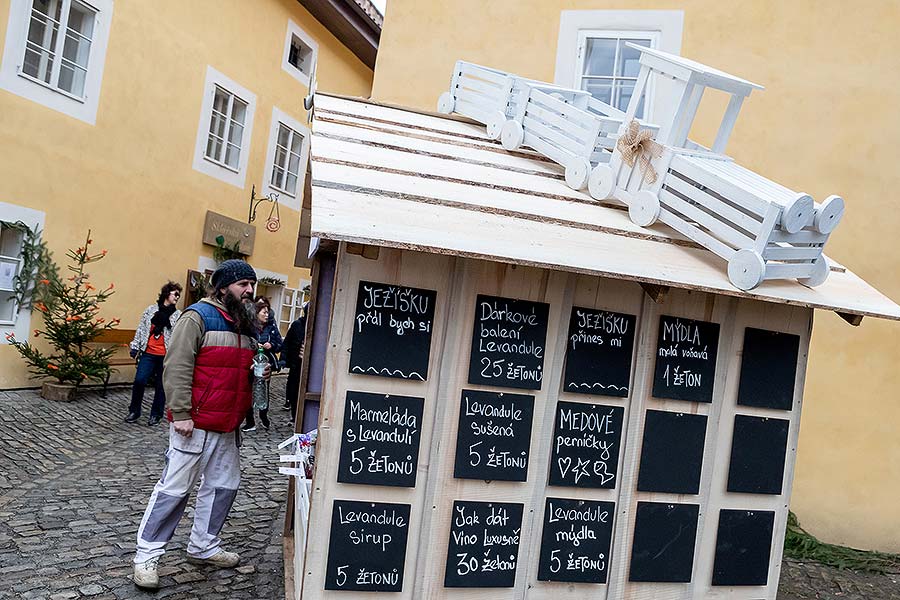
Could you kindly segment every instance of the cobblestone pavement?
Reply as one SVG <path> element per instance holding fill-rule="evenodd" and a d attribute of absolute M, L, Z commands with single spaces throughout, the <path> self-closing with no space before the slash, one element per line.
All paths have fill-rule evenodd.
<path fill-rule="evenodd" d="M 130 398 L 130 388 L 113 389 L 106 400 L 93 391 L 83 392 L 73 404 L 44 401 L 36 391 L 0 392 L 0 599 L 107 600 L 142 599 L 266 600 L 283 598 L 282 530 L 286 483 L 277 473 L 276 443 L 290 434 L 287 412 L 281 410 L 285 377 L 273 378 L 272 431 L 260 429 L 246 436 L 242 450 L 242 485 L 222 536 L 226 547 L 242 554 L 242 564 L 238 569 L 216 570 L 187 564 L 184 552 L 192 516 L 190 507 L 160 565 L 162 589 L 155 593 L 142 593 L 130 581 L 134 539 L 147 499 L 162 468 L 168 433 L 163 424 L 147 428 L 145 420 L 133 426 L 122 422 Z M 900 575 L 874 575 L 837 570 L 813 563 L 785 560 L 777 600 L 882 600 L 900 598 Z M 143 414 L 147 415 L 152 392 L 148 391 Z"/>
<path fill-rule="evenodd" d="M 242 484 L 223 532 L 224 548 L 241 553 L 242 561 L 238 569 L 216 570 L 186 563 L 185 549 L 193 515 L 189 507 L 160 565 L 161 589 L 154 594 L 139 591 L 130 581 L 135 534 L 151 491 L 163 467 L 168 431 L 164 422 L 150 428 L 146 424 L 152 392 L 148 390 L 140 423 L 124 424 L 131 388 L 111 389 L 105 400 L 96 391 L 84 391 L 73 404 L 44 401 L 36 391 L 0 392 L 0 598 L 69 600 L 86 597 L 94 600 L 135 599 L 284 599 L 282 537 L 287 480 L 277 473 L 277 442 L 290 435 L 289 413 L 282 410 L 285 376 L 276 376 L 272 384 L 272 431 L 260 429 L 245 436 L 242 451 Z"/>

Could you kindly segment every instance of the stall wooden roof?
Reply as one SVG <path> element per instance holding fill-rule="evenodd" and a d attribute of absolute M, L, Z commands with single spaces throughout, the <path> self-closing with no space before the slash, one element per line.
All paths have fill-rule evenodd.
<path fill-rule="evenodd" d="M 364 100 L 323 94 L 316 95 L 311 146 L 311 234 L 320 238 L 476 258 L 562 270 L 828 310 L 848 315 L 881 317 L 900 321 L 900 307 L 846 268 L 829 259 L 832 272 L 824 285 L 812 289 L 792 281 L 767 281 L 751 292 L 739 291 L 728 282 L 725 261 L 660 224 L 645 229 L 630 222 L 625 207 L 612 201 L 602 203 L 565 185 L 561 167 L 528 150 L 509 152 L 487 137 L 483 126 L 452 117 L 414 111 Z"/>

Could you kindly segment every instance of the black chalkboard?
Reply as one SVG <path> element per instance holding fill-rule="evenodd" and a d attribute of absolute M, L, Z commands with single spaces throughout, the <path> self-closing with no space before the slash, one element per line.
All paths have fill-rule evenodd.
<path fill-rule="evenodd" d="M 692 580 L 693 560 L 699 510 L 699 505 L 639 502 L 637 507 L 630 567 L 629 580 L 636 582 L 655 582 L 688 583 Z"/>
<path fill-rule="evenodd" d="M 573 307 L 569 324 L 563 389 L 568 392 L 623 397 L 628 397 L 636 316 L 579 307 Z"/>
<path fill-rule="evenodd" d="M 360 280 L 353 326 L 353 334 L 349 368 L 350 373 L 416 380 L 427 380 L 436 296 L 435 291 Z"/>
<path fill-rule="evenodd" d="M 658 398 L 662 398 L 700 402 L 711 402 L 715 372 L 720 324 L 661 315 L 659 325 L 652 395 Z"/>
<path fill-rule="evenodd" d="M 796 335 L 747 327 L 745 332 L 738 395 L 738 405 L 787 410 L 792 410 L 800 340 Z"/>
<path fill-rule="evenodd" d="M 456 500 L 453 505 L 444 583 L 445 587 L 513 587 L 515 583 L 523 510 L 523 503 L 471 502 Z"/>
<path fill-rule="evenodd" d="M 534 400 L 533 396 L 516 394 L 467 390 L 462 390 L 458 428 L 454 474 L 456 478 L 488 480 L 526 481 L 528 468 Z"/>
<path fill-rule="evenodd" d="M 637 488 L 640 491 L 678 493 L 676 494 L 697 494 L 699 490 L 706 433 L 707 417 L 703 415 L 647 410 L 646 415 Z"/>
<path fill-rule="evenodd" d="M 468 383 L 523 389 L 537 390 L 541 388 L 549 308 L 549 304 L 481 295 L 477 295 L 468 379 Z"/>
<path fill-rule="evenodd" d="M 720 510 L 712 582 L 713 586 L 756 586 L 767 585 L 775 515 L 774 511 Z"/>
<path fill-rule="evenodd" d="M 546 498 L 537 580 L 548 581 L 592 583 L 606 583 L 607 577 L 615 506 L 614 502 L 607 502 L 552 498 Z"/>
<path fill-rule="evenodd" d="M 624 412 L 622 407 L 560 401 L 557 404 L 548 484 L 552 485 L 610 489 L 615 488 Z"/>
<path fill-rule="evenodd" d="M 728 492 L 738 492 L 779 495 L 782 491 L 789 425 L 789 421 L 775 418 L 736 415 L 735 420 L 727 488 Z"/>
<path fill-rule="evenodd" d="M 334 500 L 324 589 L 331 590 L 398 592 L 402 590 L 404 569 L 409 523 L 410 505 Z"/>
<path fill-rule="evenodd" d="M 415 487 L 424 399 L 420 398 L 348 391 L 346 396 L 338 473 L 338 481 L 344 483 Z"/>

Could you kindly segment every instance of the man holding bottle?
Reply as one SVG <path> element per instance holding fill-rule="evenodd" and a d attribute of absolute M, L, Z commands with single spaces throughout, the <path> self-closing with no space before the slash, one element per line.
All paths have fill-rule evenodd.
<path fill-rule="evenodd" d="M 189 562 L 228 568 L 236 566 L 240 559 L 236 553 L 225 551 L 218 536 L 235 498 L 240 480 L 239 446 L 241 437 L 237 429 L 251 405 L 252 361 L 257 347 L 256 330 L 250 305 L 257 276 L 251 266 L 241 260 L 226 260 L 213 273 L 211 295 L 186 309 L 174 328 L 164 364 L 163 381 L 167 399 L 167 415 L 170 422 L 169 443 L 164 470 L 152 493 L 138 532 L 133 581 L 137 586 L 152 589 L 159 587 L 158 563 L 185 509 L 191 491 L 199 481 L 194 520 L 187 551 Z"/>

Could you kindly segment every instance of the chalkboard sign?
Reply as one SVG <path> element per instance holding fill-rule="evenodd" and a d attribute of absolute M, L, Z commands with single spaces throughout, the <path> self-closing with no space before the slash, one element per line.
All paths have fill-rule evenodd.
<path fill-rule="evenodd" d="M 334 500 L 324 589 L 331 590 L 390 592 L 401 592 L 402 587 L 409 523 L 410 505 Z"/>
<path fill-rule="evenodd" d="M 338 474 L 338 481 L 344 483 L 415 487 L 424 399 L 420 398 L 348 391 L 345 405 Z"/>
<path fill-rule="evenodd" d="M 445 587 L 514 587 L 523 511 L 523 504 L 513 503 L 502 503 L 470 502 L 456 500 L 453 505 L 444 583 Z"/>
<path fill-rule="evenodd" d="M 513 388 L 537 390 L 541 388 L 549 308 L 549 304 L 481 295 L 477 295 L 468 379 L 469 383 Z"/>
<path fill-rule="evenodd" d="M 557 403 L 549 477 L 549 485 L 613 489 L 616 485 L 616 480 L 624 411 L 621 407 L 561 401 Z"/>
<path fill-rule="evenodd" d="M 568 392 L 623 397 L 628 397 L 636 316 L 585 308 L 573 307 L 569 324 L 563 389 Z"/>
<path fill-rule="evenodd" d="M 699 490 L 705 441 L 707 417 L 703 415 L 648 410 L 646 414 L 637 487 L 639 491 L 676 493 L 681 494 L 697 494 Z"/>
<path fill-rule="evenodd" d="M 352 346 L 349 367 L 350 373 L 426 381 L 428 369 L 436 298 L 435 291 L 360 280 L 353 326 Z"/>
<path fill-rule="evenodd" d="M 639 502 L 637 507 L 631 558 L 629 580 L 635 582 L 651 582 L 690 583 L 692 576 L 694 549 L 696 537 L 699 505 Z"/>
<path fill-rule="evenodd" d="M 792 410 L 800 340 L 796 335 L 747 327 L 745 331 L 738 395 L 738 404 L 748 406 L 786 410 Z"/>
<path fill-rule="evenodd" d="M 586 583 L 605 583 L 607 578 L 615 503 L 606 502 L 553 498 L 546 498 L 542 536 L 537 579 L 543 581 L 577 582 Z"/>
<path fill-rule="evenodd" d="M 758 586 L 767 585 L 775 515 L 774 511 L 720 510 L 712 582 L 713 586 Z"/>
<path fill-rule="evenodd" d="M 459 417 L 454 474 L 456 478 L 488 480 L 527 481 L 527 476 L 534 401 L 534 396 L 504 393 L 468 390 L 463 389 Z"/>
<path fill-rule="evenodd" d="M 718 346 L 719 324 L 668 316 L 660 316 L 652 396 L 662 398 L 700 402 L 712 402 L 712 397 Z"/>
<path fill-rule="evenodd" d="M 741 415 L 736 415 L 735 420 L 727 488 L 728 492 L 737 492 L 781 495 L 782 489 L 789 424 L 789 420 Z"/>

